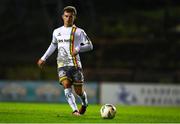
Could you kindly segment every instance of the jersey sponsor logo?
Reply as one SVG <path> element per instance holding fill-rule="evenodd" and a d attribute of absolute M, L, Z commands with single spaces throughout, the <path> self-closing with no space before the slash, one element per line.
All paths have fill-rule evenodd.
<path fill-rule="evenodd" d="M 62 39 L 58 40 L 59 43 L 64 42 L 70 42 L 70 39 Z"/>

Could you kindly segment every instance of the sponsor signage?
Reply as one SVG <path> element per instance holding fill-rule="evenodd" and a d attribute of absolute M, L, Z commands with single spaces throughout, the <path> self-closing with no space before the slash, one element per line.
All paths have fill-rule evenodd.
<path fill-rule="evenodd" d="M 134 84 L 126 83 L 103 82 L 100 87 L 101 91 L 100 92 L 100 101 L 102 104 L 107 103 L 117 104 L 132 105 L 180 105 L 180 85 L 162 84 L 157 84 L 153 83 L 149 84 L 140 84 L 132 83 Z"/>

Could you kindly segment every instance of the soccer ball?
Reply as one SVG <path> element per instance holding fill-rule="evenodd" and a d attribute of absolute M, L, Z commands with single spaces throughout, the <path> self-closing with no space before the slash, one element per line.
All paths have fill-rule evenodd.
<path fill-rule="evenodd" d="M 113 119 L 115 117 L 116 111 L 116 107 L 114 105 L 110 104 L 106 104 L 102 106 L 100 110 L 101 116 L 102 118 L 107 119 Z"/>

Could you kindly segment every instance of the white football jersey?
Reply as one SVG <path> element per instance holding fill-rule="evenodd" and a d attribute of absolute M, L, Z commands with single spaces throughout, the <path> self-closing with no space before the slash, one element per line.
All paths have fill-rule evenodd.
<path fill-rule="evenodd" d="M 52 44 L 58 48 L 57 63 L 59 69 L 59 67 L 70 66 L 74 66 L 82 68 L 81 62 L 80 59 L 79 54 L 75 55 L 77 56 L 72 56 L 73 49 L 74 49 L 79 52 L 85 52 L 91 50 L 93 47 L 91 42 L 88 37 L 84 31 L 84 30 L 74 26 L 72 27 L 66 27 L 62 26 L 54 30 L 52 40 Z M 53 50 L 51 50 L 52 48 L 55 49 L 52 46 L 49 51 L 51 52 L 48 52 L 48 49 L 42 58 L 43 59 L 45 60 L 46 59 L 55 51 Z"/>

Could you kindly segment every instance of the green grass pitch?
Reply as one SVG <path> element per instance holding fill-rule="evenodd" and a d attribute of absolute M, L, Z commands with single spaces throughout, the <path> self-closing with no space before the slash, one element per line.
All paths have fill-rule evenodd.
<path fill-rule="evenodd" d="M 46 103 L 15 103 L 1 102 L 0 105 L 0 123 L 53 123 L 132 123 L 130 122 L 139 123 L 156 123 L 154 122 L 164 123 L 168 122 L 169 123 L 173 123 L 180 122 L 180 107 L 161 107 L 129 106 L 124 106 L 120 105 L 116 106 L 117 110 L 117 113 L 114 119 L 102 119 L 100 116 L 100 112 L 99 112 L 101 105 L 92 105 L 90 104 L 87 111 L 85 115 L 78 117 L 74 116 L 71 114 L 71 110 L 68 104 Z"/>

